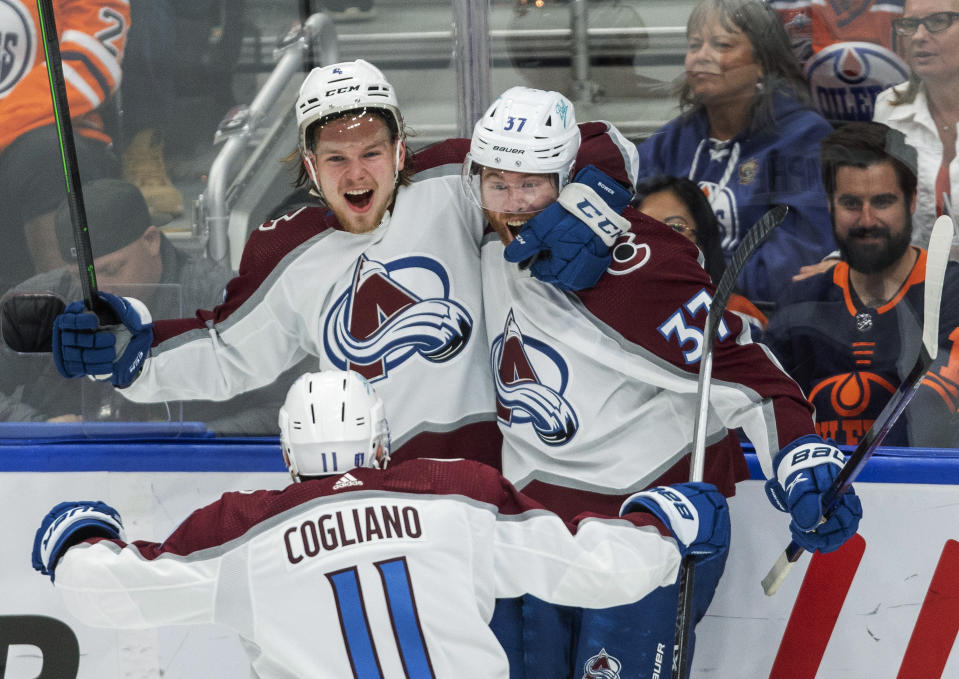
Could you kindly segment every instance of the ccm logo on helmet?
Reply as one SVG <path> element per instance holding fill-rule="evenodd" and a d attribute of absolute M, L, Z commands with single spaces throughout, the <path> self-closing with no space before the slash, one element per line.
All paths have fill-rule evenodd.
<path fill-rule="evenodd" d="M 360 85 L 354 85 L 350 86 L 347 86 L 326 91 L 324 95 L 326 97 L 332 96 L 332 95 L 345 93 L 353 91 L 357 91 L 360 89 Z"/>

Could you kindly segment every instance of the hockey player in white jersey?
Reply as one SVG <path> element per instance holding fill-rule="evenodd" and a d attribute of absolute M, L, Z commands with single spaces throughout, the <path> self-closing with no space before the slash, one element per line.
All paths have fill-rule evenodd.
<path fill-rule="evenodd" d="M 495 424 L 494 402 L 486 351 L 480 287 L 479 248 L 483 226 L 482 214 L 463 194 L 453 176 L 410 183 L 404 124 L 394 87 L 374 65 L 358 60 L 313 69 L 302 83 L 295 106 L 303 178 L 326 205 L 301 209 L 264 224 L 251 234 L 237 276 L 228 284 L 225 302 L 211 311 L 199 310 L 195 318 L 152 322 L 134 301 L 104 295 L 123 325 L 104 327 L 79 303 L 71 304 L 54 325 L 54 358 L 63 376 L 104 375 L 132 401 L 219 400 L 265 385 L 309 355 L 318 358 L 318 369 L 354 369 L 370 379 L 387 402 L 394 403 L 392 422 L 397 458 L 456 456 L 458 436 L 475 440 L 477 459 L 499 467 L 500 436 Z M 133 336 L 123 345 L 123 329 Z"/>
<path fill-rule="evenodd" d="M 365 379 L 349 371 L 304 374 L 292 387 L 279 417 L 283 455 L 295 482 L 283 490 L 228 494 L 192 514 L 162 543 L 126 541 L 119 512 L 103 502 L 66 502 L 54 507 L 35 534 L 33 567 L 50 576 L 71 612 L 88 625 L 139 629 L 174 624 L 223 623 L 242 635 L 258 677 L 306 677 L 503 679 L 508 675 L 507 658 L 488 628 L 494 598 L 530 593 L 546 601 L 573 606 L 607 606 L 634 601 L 675 579 L 683 554 L 704 558 L 728 548 L 729 520 L 725 499 L 708 483 L 654 488 L 627 498 L 619 518 L 590 517 L 568 524 L 521 494 L 492 468 L 467 460 L 411 460 L 386 470 L 391 441 L 382 403 Z"/>
<path fill-rule="evenodd" d="M 566 518 L 590 509 L 606 514 L 627 496 L 646 487 L 688 480 L 702 331 L 714 286 L 698 262 L 696 247 L 666 226 L 627 206 L 628 189 L 596 177 L 593 167 L 574 168 L 579 144 L 572 104 L 560 93 L 513 87 L 502 95 L 476 124 L 463 171 L 465 191 L 482 207 L 494 232 L 486 234 L 482 250 L 484 304 L 497 397 L 497 416 L 504 436 L 503 473 L 516 487 Z M 745 459 L 733 429 L 742 428 L 755 447 L 776 507 L 792 513 L 793 531 L 814 549 L 830 552 L 856 531 L 861 510 L 857 496 L 847 493 L 837 514 L 821 525 L 821 496 L 841 466 L 842 454 L 815 435 L 810 406 L 795 383 L 769 357 L 765 348 L 750 341 L 749 331 L 736 315 L 726 314 L 716 343 L 705 477 L 729 496 L 746 474 Z M 575 624 L 581 630 L 577 646 L 555 650 L 555 644 L 570 637 L 542 625 L 556 613 L 524 601 L 527 676 L 565 676 L 572 657 L 575 676 L 591 677 L 589 667 L 615 657 L 625 677 L 669 677 L 656 660 L 665 648 L 670 658 L 678 591 L 675 586 L 659 590 L 641 604 L 611 611 L 586 610 Z M 576 292 L 564 291 L 548 275 L 565 267 L 565 253 L 554 234 L 582 221 L 591 226 L 600 247 L 613 247 L 613 264 L 594 287 Z M 697 568 L 695 620 L 703 615 L 724 567 L 725 553 Z M 787 502 L 781 491 L 795 483 Z M 612 177 L 616 168 L 602 168 Z"/>

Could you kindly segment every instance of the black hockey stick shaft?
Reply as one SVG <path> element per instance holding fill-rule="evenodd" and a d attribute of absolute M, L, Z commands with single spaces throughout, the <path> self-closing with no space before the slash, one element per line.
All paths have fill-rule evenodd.
<path fill-rule="evenodd" d="M 881 444 L 915 395 L 938 352 L 939 313 L 945 273 L 949 255 L 954 227 L 950 216 L 941 216 L 935 223 L 930 237 L 924 281 L 924 299 L 922 341 L 918 357 L 906 378 L 902 381 L 846 462 L 844 466 L 824 495 L 822 500 L 824 522 L 832 515 L 842 498 Z M 776 592 L 793 565 L 805 550 L 792 540 L 762 582 L 764 592 L 770 596 Z"/>
<path fill-rule="evenodd" d="M 95 312 L 103 310 L 97 296 L 97 284 L 87 222 L 68 100 L 52 0 L 37 0 L 37 4 L 54 114 L 60 147 L 60 156 L 62 164 L 77 256 L 77 260 L 84 300 L 88 309 Z M 105 316 L 110 317 L 108 307 Z"/>
<path fill-rule="evenodd" d="M 766 212 L 747 233 L 733 254 L 711 300 L 704 328 L 701 359 L 697 386 L 698 402 L 694 428 L 693 447 L 690 463 L 690 482 L 701 482 L 704 474 L 706 426 L 709 408 L 709 397 L 715 339 L 731 294 L 748 259 L 765 240 L 771 231 L 783 221 L 789 210 L 785 205 L 776 205 Z M 673 678 L 685 679 L 689 655 L 689 641 L 692 625 L 692 609 L 695 574 L 695 563 L 692 557 L 686 556 L 681 563 L 679 581 L 680 592 L 677 611 L 676 632 L 673 657 Z"/>

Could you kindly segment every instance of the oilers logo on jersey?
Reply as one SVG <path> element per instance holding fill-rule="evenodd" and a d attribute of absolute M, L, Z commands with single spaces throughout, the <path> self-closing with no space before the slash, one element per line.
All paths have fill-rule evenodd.
<path fill-rule="evenodd" d="M 38 38 L 35 34 L 32 20 L 28 11 L 18 0 L 0 0 L 0 99 L 10 93 L 23 76 L 32 69 Z"/>
<path fill-rule="evenodd" d="M 806 66 L 806 76 L 817 108 L 827 119 L 837 121 L 872 121 L 875 98 L 879 92 L 892 85 L 905 81 L 909 75 L 908 67 L 897 54 L 880 45 L 862 42 L 842 42 L 828 46 L 817 53 Z"/>
<path fill-rule="evenodd" d="M 616 658 L 608 654 L 605 649 L 601 649 L 599 653 L 589 658 L 584 666 L 584 673 L 581 679 L 620 679 L 621 662 Z"/>
<path fill-rule="evenodd" d="M 838 374 L 821 381 L 810 390 L 809 401 L 817 406 L 817 411 L 823 413 L 817 421 L 817 429 L 822 436 L 849 445 L 855 445 L 864 432 L 868 429 L 881 407 L 897 389 L 888 379 L 875 373 L 866 371 L 856 371 L 850 373 Z M 828 402 L 820 402 L 828 398 Z M 834 414 L 833 418 L 827 413 Z"/>
<path fill-rule="evenodd" d="M 740 233 L 739 217 L 735 193 L 728 187 L 709 181 L 699 181 L 698 184 L 706 196 L 718 220 L 721 239 L 721 246 L 726 253 L 731 252 L 741 240 L 743 234 Z"/>
<path fill-rule="evenodd" d="M 508 426 L 530 423 L 539 439 L 551 446 L 564 445 L 572 439 L 578 428 L 578 418 L 570 403 L 562 395 L 568 385 L 569 372 L 566 363 L 556 351 L 545 343 L 523 335 L 511 310 L 508 314 L 503 333 L 493 340 L 491 348 L 491 360 L 497 396 L 497 412 L 499 421 Z"/>
<path fill-rule="evenodd" d="M 450 298 L 450 277 L 443 265 L 431 258 L 423 256 L 402 257 L 386 263 L 368 259 L 365 255 L 358 258 L 351 286 L 336 300 L 326 317 L 323 335 L 327 356 L 339 369 L 353 369 L 372 382 L 386 377 L 390 370 L 417 354 L 434 363 L 447 362 L 460 353 L 469 341 L 474 321 L 464 306 Z"/>

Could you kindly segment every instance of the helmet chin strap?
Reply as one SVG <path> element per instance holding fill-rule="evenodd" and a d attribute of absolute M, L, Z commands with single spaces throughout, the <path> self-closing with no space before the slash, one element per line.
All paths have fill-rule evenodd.
<path fill-rule="evenodd" d="M 405 147 L 405 137 L 399 136 L 395 145 L 394 164 L 394 192 L 396 187 L 398 179 L 400 158 L 402 149 Z"/>
<path fill-rule="evenodd" d="M 325 202 L 322 190 L 318 182 L 316 170 L 314 163 L 315 157 L 311 151 L 304 151 L 301 155 L 306 170 L 313 184 L 315 195 Z"/>

